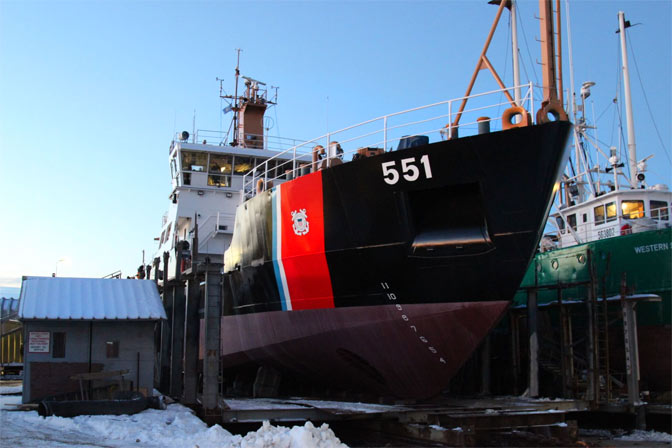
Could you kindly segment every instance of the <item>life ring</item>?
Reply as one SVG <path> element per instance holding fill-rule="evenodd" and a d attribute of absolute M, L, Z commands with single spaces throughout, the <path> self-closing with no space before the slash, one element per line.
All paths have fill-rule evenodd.
<path fill-rule="evenodd" d="M 264 180 L 260 178 L 260 179 L 257 180 L 256 187 L 256 193 L 259 194 L 263 192 L 265 188 L 264 181 Z"/>
<path fill-rule="evenodd" d="M 537 112 L 536 117 L 537 124 L 541 124 L 548 123 L 554 121 L 567 121 L 568 119 L 567 114 L 562 106 L 556 99 L 555 101 L 551 101 L 542 106 Z M 553 120 L 549 119 L 549 114 L 553 116 Z"/>
<path fill-rule="evenodd" d="M 530 125 L 530 115 L 524 107 L 518 106 L 512 106 L 504 111 L 502 115 L 502 129 L 506 130 L 514 128 L 525 127 Z M 512 119 L 516 116 L 521 116 L 519 123 L 514 123 Z"/>
<path fill-rule="evenodd" d="M 621 236 L 628 235 L 632 233 L 632 226 L 628 224 L 624 224 L 620 229 L 620 234 Z"/>

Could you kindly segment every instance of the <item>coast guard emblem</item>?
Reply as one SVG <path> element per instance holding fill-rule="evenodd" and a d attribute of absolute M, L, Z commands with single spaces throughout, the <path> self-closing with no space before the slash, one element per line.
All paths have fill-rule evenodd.
<path fill-rule="evenodd" d="M 309 231 L 309 223 L 307 220 L 306 209 L 301 209 L 297 211 L 296 210 L 291 212 L 293 223 L 293 229 L 295 234 L 301 236 L 307 234 Z"/>

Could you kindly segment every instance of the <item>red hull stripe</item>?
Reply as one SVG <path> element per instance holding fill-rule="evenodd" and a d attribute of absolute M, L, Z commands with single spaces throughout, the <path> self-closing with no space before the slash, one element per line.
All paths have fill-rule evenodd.
<path fill-rule="evenodd" d="M 279 258 L 275 263 L 276 274 L 280 271 L 279 285 L 283 299 L 283 309 L 292 310 L 334 308 L 332 284 L 325 254 L 322 179 L 322 172 L 316 172 L 283 184 L 279 185 L 274 193 L 277 197 L 274 209 L 274 245 Z"/>

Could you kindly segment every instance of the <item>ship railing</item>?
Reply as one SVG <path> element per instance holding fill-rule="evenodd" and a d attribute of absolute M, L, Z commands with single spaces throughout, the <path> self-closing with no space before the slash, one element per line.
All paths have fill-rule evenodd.
<path fill-rule="evenodd" d="M 304 142 L 303 140 L 278 136 L 250 134 L 248 133 L 246 136 L 248 140 L 254 140 L 259 142 L 259 149 L 263 149 L 277 151 L 283 151 L 291 148 Z M 218 146 L 227 146 L 231 145 L 230 137 L 229 133 L 215 130 L 199 129 L 188 139 L 193 144 L 206 144 Z M 179 133 L 177 133 L 175 138 L 179 141 Z"/>
<path fill-rule="evenodd" d="M 291 179 L 318 169 L 312 162 L 312 150 L 319 145 L 325 149 L 327 159 L 339 159 L 341 163 L 357 159 L 368 149 L 375 149 L 386 152 L 396 150 L 400 144 L 407 142 L 414 137 L 422 136 L 430 143 L 451 138 L 464 137 L 487 131 L 492 132 L 502 129 L 502 115 L 511 105 L 503 93 L 518 88 L 524 91 L 519 105 L 528 111 L 534 111 L 534 85 L 530 83 L 439 102 L 394 113 L 372 119 L 325 134 L 312 140 L 301 142 L 277 153 L 245 174 L 243 180 L 243 199 L 250 198 L 258 190 L 263 190 L 269 183 Z M 468 107 L 462 113 L 459 127 L 451 127 L 463 99 L 468 99 Z M 272 159 L 284 159 L 287 169 L 282 172 L 275 170 L 276 165 Z"/>

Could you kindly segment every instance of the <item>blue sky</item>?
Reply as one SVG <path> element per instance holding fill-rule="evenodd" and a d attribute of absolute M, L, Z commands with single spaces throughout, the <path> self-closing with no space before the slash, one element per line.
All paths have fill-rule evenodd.
<path fill-rule="evenodd" d="M 22 275 L 58 275 L 98 277 L 120 269 L 124 275 L 133 275 L 145 252 L 150 261 L 170 190 L 167 150 L 175 131 L 191 129 L 195 110 L 197 128 L 219 130 L 222 122 L 217 77 L 223 78 L 226 90 L 232 91 L 236 48 L 242 48 L 241 73 L 279 87 L 279 106 L 269 113 L 276 123 L 270 134 L 306 139 L 377 116 L 463 95 L 497 8 L 479 0 L 460 1 L 256 2 L 100 1 L 0 1 L 0 180 L 1 214 L 0 286 L 18 286 Z M 597 83 L 592 96 L 601 142 L 618 145 L 612 98 L 616 95 L 618 74 L 617 12 L 622 9 L 633 23 L 642 23 L 628 33 L 641 79 L 641 84 L 631 55 L 636 134 L 640 158 L 650 153 L 648 181 L 670 184 L 671 115 L 672 1 L 584 1 L 570 2 L 576 84 L 589 80 Z M 539 82 L 537 1 L 524 0 L 518 4 L 523 71 Z M 506 13 L 488 56 L 508 82 L 511 78 Z M 475 89 L 489 88 L 490 77 L 481 75 Z M 640 85 L 646 88 L 646 102 Z"/>

